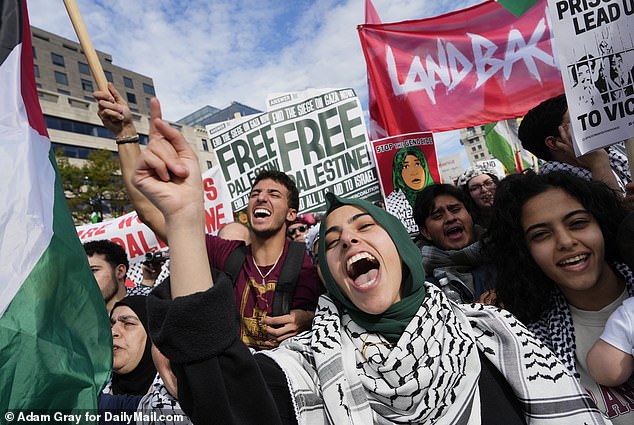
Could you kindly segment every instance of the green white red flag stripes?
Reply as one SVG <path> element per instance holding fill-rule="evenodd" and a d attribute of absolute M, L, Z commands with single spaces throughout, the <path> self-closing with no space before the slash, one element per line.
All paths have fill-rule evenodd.
<path fill-rule="evenodd" d="M 25 1 L 11 0 L 1 2 L 0 45 L 0 179 L 4 184 L 0 195 L 0 349 L 0 418 L 9 409 L 34 409 L 41 410 L 95 409 L 97 394 L 109 376 L 112 362 L 112 342 L 109 322 L 101 294 L 89 268 L 66 204 L 39 103 L 35 84 L 30 29 Z"/>

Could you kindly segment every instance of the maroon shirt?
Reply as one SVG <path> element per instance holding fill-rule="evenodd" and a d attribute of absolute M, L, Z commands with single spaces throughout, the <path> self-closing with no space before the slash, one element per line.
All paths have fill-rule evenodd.
<path fill-rule="evenodd" d="M 271 265 L 260 267 L 261 275 L 255 264 L 250 246 L 247 246 L 246 259 L 242 268 L 236 279 L 233 291 L 241 319 L 240 337 L 245 344 L 257 349 L 268 348 L 263 343 L 269 339 L 266 333 L 260 325 L 262 321 L 272 310 L 275 288 L 290 245 L 290 240 L 286 239 L 283 253 L 272 271 Z M 316 309 L 318 298 L 325 290 L 318 277 L 317 272 L 308 255 L 305 254 L 290 309 L 298 309 L 312 311 Z M 207 252 L 211 268 L 224 271 L 224 266 L 228 257 L 233 250 L 245 242 L 239 241 L 231 241 L 207 234 L 206 239 Z"/>

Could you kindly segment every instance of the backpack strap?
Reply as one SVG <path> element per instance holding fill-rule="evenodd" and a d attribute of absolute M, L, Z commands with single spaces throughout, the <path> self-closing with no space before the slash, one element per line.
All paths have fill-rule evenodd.
<path fill-rule="evenodd" d="M 300 242 L 290 241 L 289 248 L 286 257 L 282 266 L 282 270 L 278 279 L 275 290 L 273 301 L 273 306 L 271 316 L 278 316 L 290 313 L 290 307 L 306 252 L 306 248 L 304 243 Z"/>
<path fill-rule="evenodd" d="M 246 259 L 246 245 L 241 244 L 232 251 L 229 255 L 224 265 L 223 270 L 231 279 L 234 287 L 235 286 L 237 277 L 239 273 L 243 266 Z"/>

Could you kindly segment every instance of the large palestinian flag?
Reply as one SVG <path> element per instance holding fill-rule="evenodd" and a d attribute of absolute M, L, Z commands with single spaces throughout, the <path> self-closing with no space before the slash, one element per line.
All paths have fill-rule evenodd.
<path fill-rule="evenodd" d="M 30 31 L 25 0 L 2 0 L 0 4 L 0 138 L 0 260 L 0 419 L 0 424 L 11 416 L 4 416 L 7 410 L 37 409 L 44 412 L 65 409 L 95 409 L 98 392 L 108 378 L 112 361 L 112 342 L 109 322 L 102 297 L 89 267 L 66 204 L 36 92 Z"/>

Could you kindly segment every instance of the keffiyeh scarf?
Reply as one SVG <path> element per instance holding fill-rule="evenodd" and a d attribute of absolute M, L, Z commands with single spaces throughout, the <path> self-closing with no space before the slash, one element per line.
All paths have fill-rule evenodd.
<path fill-rule="evenodd" d="M 141 413 L 140 418 L 142 420 L 136 421 L 137 425 L 193 425 L 187 416 L 182 410 L 177 400 L 169 394 L 159 374 L 157 374 L 149 392 L 142 398 L 136 411 Z M 153 411 L 157 415 L 150 415 Z"/>
<path fill-rule="evenodd" d="M 575 333 L 571 315 L 567 300 L 559 290 L 554 290 L 552 298 L 552 307 L 537 321 L 528 325 L 528 327 L 535 335 L 539 339 L 552 350 L 574 376 L 580 378 L 576 368 L 576 350 Z M 615 268 L 620 276 L 624 278 L 626 284 L 626 288 L 630 296 L 634 296 L 634 273 L 628 266 L 622 263 L 616 263 Z"/>
<path fill-rule="evenodd" d="M 615 145 L 608 148 L 608 157 L 610 165 L 617 179 L 617 182 L 623 191 L 625 192 L 624 186 L 632 180 L 630 169 L 626 155 L 619 151 L 618 147 Z M 592 180 L 592 175 L 591 171 L 587 169 L 556 161 L 548 161 L 539 171 L 540 174 L 546 174 L 555 171 L 565 171 L 570 173 L 585 180 L 590 181 Z"/>
<path fill-rule="evenodd" d="M 511 314 L 493 307 L 480 305 L 460 306 L 450 304 L 440 290 L 426 282 L 427 296 L 399 340 L 393 345 L 376 333 L 369 333 L 355 323 L 325 294 L 320 300 L 312 330 L 286 341 L 276 350 L 257 354 L 272 357 L 286 373 L 299 424 L 376 424 L 401 423 L 480 424 L 480 402 L 478 384 L 480 369 L 479 351 L 487 356 L 506 378 L 516 395 L 530 424 L 603 424 L 604 420 L 587 395 L 547 348 L 532 336 Z"/>

